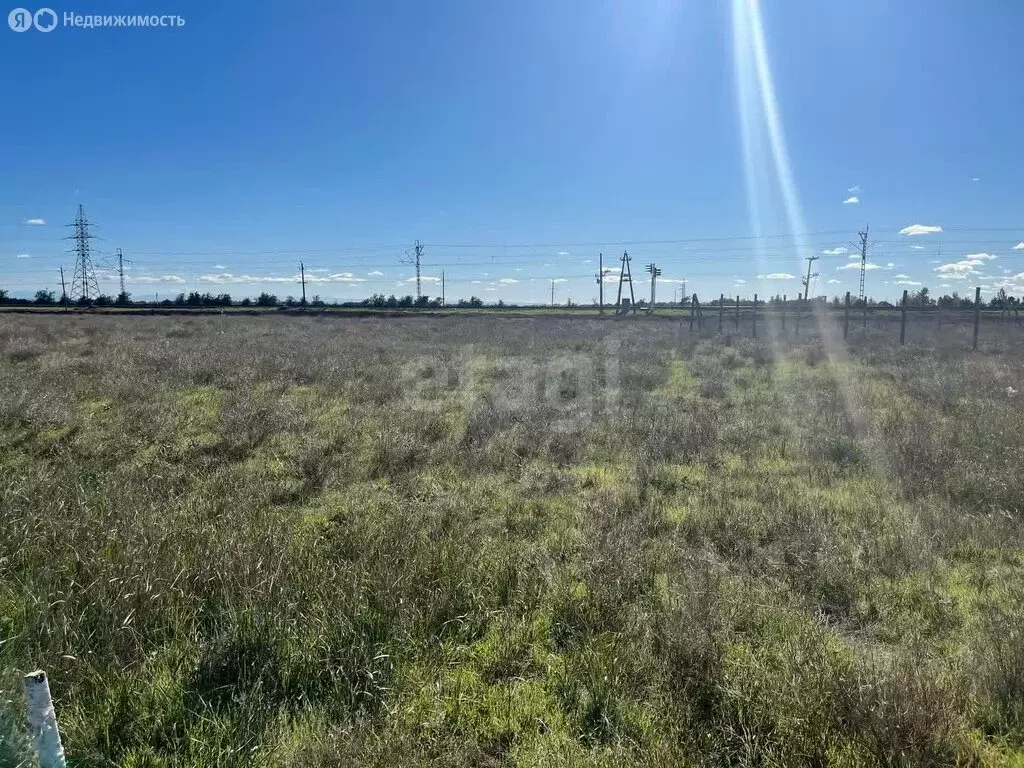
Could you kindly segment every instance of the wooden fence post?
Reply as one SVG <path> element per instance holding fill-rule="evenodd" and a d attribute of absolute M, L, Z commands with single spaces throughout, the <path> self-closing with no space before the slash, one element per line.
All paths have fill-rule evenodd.
<path fill-rule="evenodd" d="M 738 331 L 740 323 L 740 296 L 737 294 L 735 302 L 735 327 Z"/>
<path fill-rule="evenodd" d="M 755 292 L 753 302 L 753 317 L 752 334 L 753 338 L 757 338 L 757 312 L 758 296 Z"/>
<path fill-rule="evenodd" d="M 694 329 L 696 309 L 695 302 L 691 300 L 690 308 L 689 327 L 691 334 Z"/>
<path fill-rule="evenodd" d="M 27 702 L 28 721 L 38 756 L 40 768 L 65 768 L 65 759 L 57 723 L 49 689 L 46 673 L 40 670 L 23 677 L 23 685 Z"/>
<path fill-rule="evenodd" d="M 973 343 L 973 349 L 977 349 L 978 341 L 980 318 L 980 298 L 981 290 L 979 285 L 976 290 L 974 309 Z"/>
<path fill-rule="evenodd" d="M 719 315 L 719 332 L 723 331 L 724 305 L 724 293 L 720 294 Z"/>
<path fill-rule="evenodd" d="M 698 332 L 702 329 L 703 325 L 702 320 L 702 314 L 700 305 L 698 297 L 696 293 L 692 296 L 692 302 L 695 308 L 696 313 L 697 317 L 696 319 Z"/>
<path fill-rule="evenodd" d="M 904 289 L 901 305 L 901 321 L 900 342 L 901 346 L 905 344 L 905 334 L 907 311 L 908 291 Z"/>
<path fill-rule="evenodd" d="M 848 290 L 845 297 L 844 320 L 844 339 L 848 338 L 849 322 L 849 315 L 851 296 L 850 292 Z"/>

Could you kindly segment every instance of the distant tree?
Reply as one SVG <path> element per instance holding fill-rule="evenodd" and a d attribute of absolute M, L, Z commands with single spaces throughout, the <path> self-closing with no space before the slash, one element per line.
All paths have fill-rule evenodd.
<path fill-rule="evenodd" d="M 248 297 L 246 297 L 241 300 L 240 305 L 244 307 L 248 307 L 252 305 L 252 300 Z"/>
<path fill-rule="evenodd" d="M 434 297 L 430 302 L 430 307 L 442 307 L 442 301 L 441 297 Z"/>
<path fill-rule="evenodd" d="M 131 295 L 127 292 L 122 291 L 117 295 L 115 302 L 118 306 L 125 306 L 131 304 Z"/>
<path fill-rule="evenodd" d="M 990 308 L 1003 309 L 1009 306 L 1007 293 L 1005 288 L 1000 288 L 995 296 L 990 301 Z"/>
<path fill-rule="evenodd" d="M 500 308 L 504 307 L 505 305 L 504 301 L 499 299 L 498 303 L 497 301 L 497 306 Z"/>
<path fill-rule="evenodd" d="M 392 294 L 387 297 L 386 302 L 386 306 L 392 308 L 398 306 L 398 300 L 394 294 Z"/>
<path fill-rule="evenodd" d="M 55 304 L 55 295 L 53 291 L 45 290 L 39 290 L 35 293 L 34 302 L 39 305 L 51 305 Z"/>
<path fill-rule="evenodd" d="M 272 306 L 276 306 L 279 304 L 277 296 L 275 295 L 264 292 L 259 295 L 256 301 L 256 305 L 261 307 Z"/>
<path fill-rule="evenodd" d="M 185 293 L 179 293 L 174 300 L 174 304 L 178 306 L 184 306 L 187 300 Z"/>
<path fill-rule="evenodd" d="M 412 307 L 414 303 L 414 299 L 411 295 L 407 295 L 398 300 L 398 306 L 405 308 Z"/>
<path fill-rule="evenodd" d="M 104 307 L 113 306 L 115 302 L 114 298 L 106 295 L 102 294 L 96 297 L 94 304 L 99 307 Z"/>
<path fill-rule="evenodd" d="M 285 300 L 285 305 L 289 307 L 295 307 L 300 305 L 300 302 L 293 297 L 293 296 L 288 295 Z"/>
<path fill-rule="evenodd" d="M 413 306 L 420 307 L 425 307 L 430 306 L 431 302 L 430 297 L 425 295 L 422 295 L 416 299 Z"/>
<path fill-rule="evenodd" d="M 231 295 L 226 293 L 222 293 L 217 295 L 214 299 L 215 305 L 219 306 L 226 307 L 232 306 L 233 302 Z"/>
<path fill-rule="evenodd" d="M 468 300 L 460 299 L 457 306 L 461 307 L 465 307 L 478 308 L 483 306 L 483 302 L 479 297 L 473 296 Z"/>
<path fill-rule="evenodd" d="M 908 294 L 908 305 L 918 307 L 926 307 L 936 304 L 935 300 L 931 298 L 928 288 L 925 286 L 915 292 Z"/>
<path fill-rule="evenodd" d="M 319 295 L 314 295 L 311 302 L 312 307 L 320 308 L 326 306 L 325 302 L 324 302 Z"/>
<path fill-rule="evenodd" d="M 187 306 L 202 306 L 204 302 L 202 294 L 197 291 L 193 291 L 188 294 L 186 301 Z"/>
<path fill-rule="evenodd" d="M 7 290 L 5 289 L 0 289 L 0 301 L 5 301 L 7 300 L 9 295 Z"/>
<path fill-rule="evenodd" d="M 173 306 L 175 302 L 170 299 L 165 299 L 160 302 L 161 307 L 162 306 L 166 306 L 164 307 Z"/>

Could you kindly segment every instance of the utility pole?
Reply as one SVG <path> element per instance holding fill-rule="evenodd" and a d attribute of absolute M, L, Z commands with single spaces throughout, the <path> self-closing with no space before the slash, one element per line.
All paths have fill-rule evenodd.
<path fill-rule="evenodd" d="M 628 281 L 631 301 L 631 308 L 634 314 L 636 312 L 635 299 L 630 264 L 631 258 L 625 250 L 621 260 L 619 287 L 616 305 L 616 313 L 621 312 L 622 290 L 623 283 Z"/>
<path fill-rule="evenodd" d="M 814 261 L 818 260 L 819 256 L 814 255 L 806 257 L 808 262 L 807 277 L 802 281 L 804 288 L 804 295 L 805 301 L 809 302 L 810 296 L 810 284 L 812 277 L 816 278 L 820 275 L 815 272 L 812 276 L 811 269 Z"/>
<path fill-rule="evenodd" d="M 656 278 L 662 274 L 662 270 L 656 267 L 656 263 L 652 263 L 647 265 L 646 269 L 651 276 L 651 293 L 649 314 L 654 312 L 656 300 Z"/>
<path fill-rule="evenodd" d="M 596 276 L 596 280 L 599 287 L 599 314 L 603 314 L 604 309 L 603 298 L 604 271 L 603 266 L 603 253 L 599 253 L 599 270 Z"/>
<path fill-rule="evenodd" d="M 78 212 L 74 221 L 70 226 L 75 227 L 75 234 L 67 238 L 75 241 L 75 247 L 70 251 L 76 254 L 76 262 L 72 286 L 71 298 L 88 300 L 99 296 L 100 292 L 91 259 L 89 241 L 95 237 L 89 233 L 89 221 L 85 216 L 83 206 L 79 205 Z"/>
<path fill-rule="evenodd" d="M 306 283 L 304 273 L 304 263 L 300 261 L 300 272 L 302 288 L 302 298 L 301 302 L 302 306 L 306 306 Z"/>
<path fill-rule="evenodd" d="M 117 248 L 118 267 L 120 286 L 120 294 L 123 295 L 126 293 L 125 287 L 124 270 L 124 263 L 123 254 L 121 248 Z"/>
<path fill-rule="evenodd" d="M 414 264 L 416 272 L 417 299 L 421 299 L 421 259 L 423 252 L 423 247 L 418 240 L 414 243 L 414 248 L 406 252 L 404 257 L 401 263 Z"/>
<path fill-rule="evenodd" d="M 858 233 L 860 237 L 861 263 L 860 274 L 859 297 L 861 301 L 865 301 L 865 281 L 867 258 L 867 253 L 869 226 L 866 226 L 865 231 Z"/>

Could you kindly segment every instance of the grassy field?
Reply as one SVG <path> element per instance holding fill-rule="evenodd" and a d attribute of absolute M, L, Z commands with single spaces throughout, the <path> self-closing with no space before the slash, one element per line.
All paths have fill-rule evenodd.
<path fill-rule="evenodd" d="M 804 337 L 797 341 L 691 335 L 684 323 L 559 318 L 181 317 L 11 315 L 0 318 L 0 765 L 17 765 L 26 752 L 19 676 L 40 666 L 48 671 L 68 754 L 78 766 L 577 765 L 1022 765 L 1024 756 L 1024 407 L 1005 390 L 1022 387 L 1024 334 L 1014 326 L 987 331 L 972 353 L 969 327 L 917 328 L 902 349 L 890 329 L 852 332 L 850 346 Z"/>

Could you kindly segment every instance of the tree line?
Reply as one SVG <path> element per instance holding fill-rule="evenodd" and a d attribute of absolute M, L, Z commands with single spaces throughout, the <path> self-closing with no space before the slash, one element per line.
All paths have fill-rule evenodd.
<path fill-rule="evenodd" d="M 157 301 L 133 300 L 132 295 L 124 291 L 116 296 L 101 295 L 91 298 L 80 298 L 73 301 L 65 296 L 57 297 L 54 291 L 42 289 L 37 291 L 32 299 L 12 298 L 6 289 L 0 288 L 0 304 L 15 305 L 105 307 L 155 306 L 172 307 L 229 307 L 233 306 L 250 307 L 324 307 L 329 306 L 346 307 L 401 308 L 439 308 L 443 306 L 441 297 L 426 296 L 414 297 L 410 295 L 399 297 L 393 295 L 375 294 L 359 301 L 327 302 L 317 295 L 307 302 L 289 295 L 283 299 L 264 291 L 254 298 L 246 297 L 236 300 L 228 293 L 201 293 L 197 291 L 179 293 L 175 297 Z M 453 306 L 464 307 L 483 307 L 483 300 L 474 296 L 469 299 L 461 299 Z"/>

